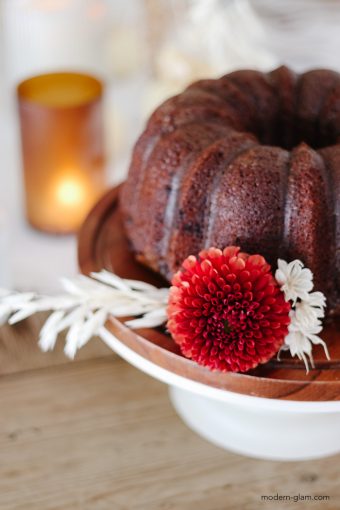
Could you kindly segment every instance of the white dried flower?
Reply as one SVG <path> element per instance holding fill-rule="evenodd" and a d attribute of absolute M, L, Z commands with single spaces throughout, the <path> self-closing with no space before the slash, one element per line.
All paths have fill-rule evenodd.
<path fill-rule="evenodd" d="M 326 300 L 325 295 L 321 292 L 310 292 L 305 300 L 310 306 L 317 307 L 323 309 L 326 307 Z"/>
<path fill-rule="evenodd" d="M 292 301 L 294 306 L 298 299 L 304 300 L 308 298 L 308 294 L 313 288 L 313 273 L 308 269 L 303 267 L 303 263 L 299 260 L 295 260 L 289 263 L 279 258 L 278 263 L 278 268 L 275 274 L 275 277 L 285 295 L 286 301 Z"/>
<path fill-rule="evenodd" d="M 314 367 L 314 363 L 312 353 L 312 346 L 319 344 L 323 346 L 327 359 L 330 359 L 326 343 L 317 335 L 322 331 L 322 325 L 318 318 L 312 319 L 308 324 L 300 321 L 295 310 L 291 310 L 290 314 L 291 322 L 288 328 L 289 334 L 285 337 L 284 350 L 289 349 L 292 356 L 298 356 L 299 359 L 304 361 L 307 373 L 309 372 L 309 361 L 313 369 Z"/>
<path fill-rule="evenodd" d="M 325 314 L 325 299 L 324 295 L 320 292 L 316 292 L 309 294 L 307 299 L 297 302 L 295 306 L 296 317 L 301 325 L 308 328 L 310 324 L 314 324 L 320 319 L 324 318 Z"/>
<path fill-rule="evenodd" d="M 303 263 L 299 260 L 295 260 L 289 263 L 283 260 L 278 259 L 278 268 L 275 277 L 285 295 L 285 299 L 292 302 L 292 309 L 290 313 L 291 322 L 288 328 L 288 334 L 285 338 L 284 343 L 281 350 L 289 350 L 292 357 L 296 356 L 305 363 L 307 374 L 309 370 L 309 362 L 314 369 L 312 349 L 313 344 L 319 344 L 323 346 L 327 359 L 330 359 L 326 343 L 318 336 L 322 329 L 322 324 L 320 320 L 325 316 L 326 299 L 323 293 L 319 292 L 311 292 L 313 288 L 313 275 L 311 271 L 304 267 Z"/>

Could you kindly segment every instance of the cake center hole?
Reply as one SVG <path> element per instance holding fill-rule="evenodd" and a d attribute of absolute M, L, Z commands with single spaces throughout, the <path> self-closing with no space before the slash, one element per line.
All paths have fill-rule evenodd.
<path fill-rule="evenodd" d="M 334 123 L 317 118 L 312 119 L 302 118 L 297 114 L 290 117 L 281 113 L 278 117 L 271 122 L 267 119 L 263 122 L 259 124 L 257 129 L 255 129 L 255 133 L 261 143 L 265 145 L 272 145 L 277 146 L 290 151 L 301 143 L 305 143 L 315 150 L 319 149 L 339 143 L 340 135 Z"/>

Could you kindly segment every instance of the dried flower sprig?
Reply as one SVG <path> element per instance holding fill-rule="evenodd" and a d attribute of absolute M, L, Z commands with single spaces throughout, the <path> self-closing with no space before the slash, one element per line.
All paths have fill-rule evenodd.
<path fill-rule="evenodd" d="M 125 321 L 125 324 L 132 328 L 155 327 L 162 324 L 167 320 L 166 311 L 168 296 L 168 288 L 159 289 L 154 286 L 144 282 L 121 278 L 105 270 L 97 273 L 91 273 L 91 278 L 81 275 L 73 279 L 62 279 L 62 285 L 67 294 L 51 297 L 39 296 L 34 293 L 10 293 L 4 290 L 0 291 L 0 324 L 5 323 L 14 324 L 38 312 L 45 311 L 52 311 L 41 330 L 39 337 L 39 345 L 43 351 L 53 350 L 58 336 L 63 331 L 68 329 L 64 352 L 69 358 L 74 358 L 76 351 L 86 344 L 94 334 L 102 337 L 101 332 L 107 319 L 111 315 L 117 317 L 140 316 L 140 318 Z"/>

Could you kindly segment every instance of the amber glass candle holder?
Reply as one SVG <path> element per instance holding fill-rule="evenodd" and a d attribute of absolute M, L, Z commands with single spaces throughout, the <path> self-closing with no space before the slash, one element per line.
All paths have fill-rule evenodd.
<path fill-rule="evenodd" d="M 23 82 L 17 87 L 20 119 L 25 189 L 26 215 L 30 224 L 40 230 L 53 233 L 67 233 L 76 232 L 90 209 L 105 189 L 105 180 L 104 141 L 102 107 L 102 84 L 96 78 L 81 74 L 64 72 L 48 74 L 34 77 Z"/>

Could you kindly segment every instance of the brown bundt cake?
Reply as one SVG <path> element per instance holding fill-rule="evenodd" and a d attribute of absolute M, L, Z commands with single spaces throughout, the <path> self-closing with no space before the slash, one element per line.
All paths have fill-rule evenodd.
<path fill-rule="evenodd" d="M 217 79 L 203 80 L 193 83 L 182 93 L 166 101 L 152 115 L 134 149 L 129 175 L 121 194 L 121 203 L 127 235 L 139 260 L 169 279 L 188 254 L 197 254 L 203 247 L 237 245 L 249 253 L 261 253 L 275 266 L 278 257 L 288 260 L 299 258 L 314 272 L 315 287 L 326 294 L 330 308 L 335 311 L 340 302 L 340 74 L 329 70 L 314 70 L 298 75 L 283 66 L 268 74 L 250 70 L 237 71 Z"/>

